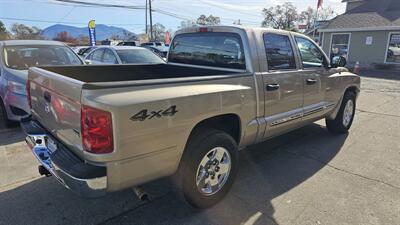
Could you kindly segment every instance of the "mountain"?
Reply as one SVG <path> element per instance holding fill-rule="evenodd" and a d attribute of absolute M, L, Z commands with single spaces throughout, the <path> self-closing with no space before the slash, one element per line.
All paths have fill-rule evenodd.
<path fill-rule="evenodd" d="M 46 28 L 42 30 L 42 35 L 47 39 L 52 39 L 56 37 L 58 33 L 65 31 L 71 36 L 75 38 L 77 38 L 82 35 L 85 36 L 89 36 L 88 29 L 87 27 L 77 27 L 65 25 L 57 24 Z M 96 25 L 96 36 L 97 40 L 104 40 L 114 35 L 118 35 L 121 39 L 128 39 L 131 37 L 136 37 L 137 35 L 125 29 L 119 27 L 103 25 L 104 24 L 100 24 Z"/>

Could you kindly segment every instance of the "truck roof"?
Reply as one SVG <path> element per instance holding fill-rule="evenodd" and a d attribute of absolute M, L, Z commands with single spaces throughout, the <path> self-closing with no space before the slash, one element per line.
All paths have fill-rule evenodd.
<path fill-rule="evenodd" d="M 219 25 L 215 26 L 201 26 L 185 28 L 178 30 L 175 34 L 175 35 L 185 33 L 192 33 L 199 32 L 200 28 L 206 28 L 211 30 L 208 32 L 231 32 L 246 31 L 251 30 L 254 32 L 264 32 L 268 31 L 272 33 L 279 33 L 284 34 L 295 33 L 301 35 L 300 33 L 292 32 L 284 30 L 280 30 L 271 28 L 261 27 L 248 26 L 234 25 Z"/>
<path fill-rule="evenodd" d="M 4 41 L 0 41 L 0 45 L 8 46 L 12 46 L 21 45 L 21 46 L 26 45 L 48 45 L 65 46 L 65 44 L 61 42 L 48 40 L 6 40 Z"/>

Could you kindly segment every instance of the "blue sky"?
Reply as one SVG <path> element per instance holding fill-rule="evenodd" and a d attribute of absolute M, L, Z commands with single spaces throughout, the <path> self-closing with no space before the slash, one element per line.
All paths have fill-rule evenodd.
<path fill-rule="evenodd" d="M 125 9 L 113 8 L 92 7 L 63 3 L 58 2 L 54 0 L 0 0 L 0 20 L 4 22 L 9 29 L 14 22 L 23 23 L 29 25 L 34 25 L 40 28 L 44 28 L 57 23 L 82 27 L 86 26 L 87 22 L 92 19 L 95 19 L 97 24 L 101 24 L 112 25 L 125 28 L 133 32 L 139 33 L 143 32 L 145 24 L 144 10 Z M 293 3 L 300 11 L 310 6 L 315 7 L 318 0 L 250 0 L 246 1 L 234 0 L 153 0 L 152 4 L 153 8 L 176 14 L 180 18 L 176 18 L 156 13 L 153 14 L 153 23 L 159 22 L 163 24 L 168 28 L 176 30 L 183 18 L 188 19 L 195 19 L 201 14 L 212 14 L 220 17 L 223 24 L 232 24 L 235 20 L 240 19 L 243 25 L 259 25 L 262 20 L 261 10 L 266 7 L 269 7 L 289 1 Z M 145 0 L 80 0 L 87 2 L 109 4 L 118 4 L 130 6 L 145 6 Z M 339 0 L 324 0 L 324 7 L 330 6 L 340 13 L 344 11 L 345 5 Z"/>

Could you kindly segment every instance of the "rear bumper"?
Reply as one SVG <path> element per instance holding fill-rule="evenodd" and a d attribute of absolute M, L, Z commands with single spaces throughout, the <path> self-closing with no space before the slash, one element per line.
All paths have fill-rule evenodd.
<path fill-rule="evenodd" d="M 107 183 L 106 168 L 101 166 L 96 166 L 88 164 L 83 161 L 66 148 L 46 131 L 36 122 L 29 119 L 23 119 L 21 122 L 21 127 L 27 136 L 25 140 L 28 146 L 41 165 L 45 167 L 63 186 L 82 197 L 93 198 L 104 196 L 107 190 Z"/>

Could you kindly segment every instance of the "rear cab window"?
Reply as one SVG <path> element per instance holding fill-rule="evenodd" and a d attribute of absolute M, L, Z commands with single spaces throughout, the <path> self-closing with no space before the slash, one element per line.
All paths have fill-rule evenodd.
<path fill-rule="evenodd" d="M 204 33 L 190 33 L 177 35 L 171 43 L 168 62 L 188 64 L 195 65 L 215 67 L 234 69 L 246 70 L 245 57 L 242 41 L 240 35 L 235 33 L 215 32 L 206 32 Z"/>
<path fill-rule="evenodd" d="M 288 35 L 269 33 L 265 33 L 263 36 L 268 66 L 268 70 L 289 70 L 296 69 L 296 64 L 295 57 L 292 45 L 290 39 Z"/>

